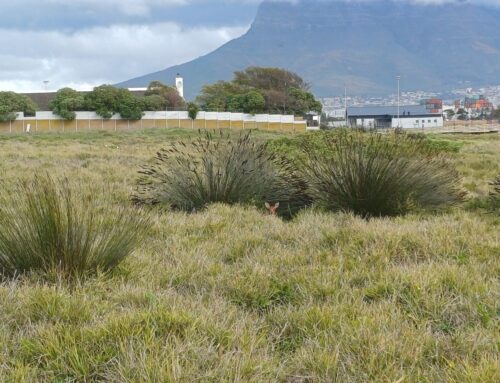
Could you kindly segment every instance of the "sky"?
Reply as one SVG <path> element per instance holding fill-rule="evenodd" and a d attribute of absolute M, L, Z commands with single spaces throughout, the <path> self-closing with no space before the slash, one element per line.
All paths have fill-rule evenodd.
<path fill-rule="evenodd" d="M 0 90 L 23 92 L 58 89 L 67 86 L 81 90 L 85 90 L 104 83 L 114 83 L 183 63 L 207 53 L 246 32 L 256 14 L 259 1 L 225 0 L 214 1 L 210 0 L 0 0 Z"/>
<path fill-rule="evenodd" d="M 232 39 L 242 35 L 248 30 L 262 0 L 0 0 L 0 91 L 7 90 L 21 92 L 53 90 L 68 86 L 82 91 L 104 83 L 115 83 L 180 64 L 208 53 Z M 463 0 L 397 0 L 432 3 Z M 500 0 L 468 0 L 472 2 L 488 2 L 500 6 Z M 340 0 L 345 1 L 371 1 L 367 0 Z"/>

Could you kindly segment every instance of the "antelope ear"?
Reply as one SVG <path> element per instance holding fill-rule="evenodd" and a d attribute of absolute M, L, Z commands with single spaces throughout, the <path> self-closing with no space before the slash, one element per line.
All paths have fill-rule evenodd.
<path fill-rule="evenodd" d="M 280 204 L 281 203 L 277 202 L 274 207 L 277 209 L 278 207 L 279 209 Z"/>
<path fill-rule="evenodd" d="M 266 201 L 265 206 L 268 210 L 269 209 L 271 208 L 270 204 L 267 202 Z"/>

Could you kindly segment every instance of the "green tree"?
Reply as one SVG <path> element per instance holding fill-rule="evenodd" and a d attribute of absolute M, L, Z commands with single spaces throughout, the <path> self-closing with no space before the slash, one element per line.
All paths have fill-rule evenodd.
<path fill-rule="evenodd" d="M 250 67 L 243 71 L 236 72 L 233 81 L 222 81 L 204 87 L 197 99 L 198 103 L 206 110 L 242 111 L 248 113 L 288 113 L 298 115 L 303 115 L 310 111 L 321 112 L 322 106 L 308 90 L 309 86 L 301 77 L 294 73 L 283 69 Z"/>
<path fill-rule="evenodd" d="M 164 98 L 158 95 L 150 95 L 148 96 L 144 96 L 141 100 L 143 104 L 143 109 L 147 111 L 162 111 L 166 110 L 167 106 L 167 104 Z"/>
<path fill-rule="evenodd" d="M 251 90 L 246 93 L 242 94 L 231 95 L 227 97 L 225 110 L 233 112 L 241 112 L 253 114 L 259 113 L 265 111 L 265 100 L 263 96 L 259 91 Z"/>
<path fill-rule="evenodd" d="M 313 94 L 305 90 L 297 88 L 290 88 L 288 91 L 290 102 L 289 108 L 290 112 L 302 115 L 312 111 L 314 112 L 321 113 L 322 111 L 322 104 L 316 100 Z"/>
<path fill-rule="evenodd" d="M 114 114 L 118 112 L 121 94 L 119 89 L 110 85 L 100 85 L 102 86 L 95 87 L 92 92 L 85 95 L 85 102 L 88 108 L 96 112 L 100 116 L 105 119 L 111 118 Z"/>
<path fill-rule="evenodd" d="M 24 112 L 24 114 L 30 116 L 34 115 L 38 108 L 36 104 L 28 97 L 14 92 L 0 92 L 0 121 L 14 121 L 17 117 L 16 112 Z"/>
<path fill-rule="evenodd" d="M 186 104 L 184 100 L 179 94 L 176 88 L 171 86 L 166 85 L 159 81 L 152 81 L 149 85 L 147 90 L 145 94 L 145 98 L 147 98 L 148 106 L 155 107 L 159 109 L 146 109 L 149 110 L 164 110 L 168 108 L 173 109 L 182 109 L 186 107 Z M 162 104 L 158 104 L 158 96 L 163 100 Z M 157 96 L 154 100 L 151 99 L 152 96 Z"/>
<path fill-rule="evenodd" d="M 70 88 L 65 88 L 58 90 L 53 100 L 50 102 L 49 107 L 55 114 L 66 120 L 73 120 L 77 117 L 75 111 L 81 110 L 85 110 L 85 100 L 83 95 L 75 90 Z"/>
<path fill-rule="evenodd" d="M 120 92 L 120 99 L 117 111 L 123 119 L 132 120 L 141 120 L 144 114 L 143 109 L 144 105 L 142 101 L 138 98 L 134 96 L 131 92 L 121 89 Z"/>
<path fill-rule="evenodd" d="M 144 102 L 132 94 L 129 90 L 121 88 L 117 88 L 110 85 L 101 85 L 85 96 L 85 104 L 89 109 L 94 111 L 100 116 L 105 119 L 111 118 L 115 113 L 119 113 L 122 118 L 133 120 L 141 119 L 143 115 Z"/>
<path fill-rule="evenodd" d="M 243 100 L 243 112 L 248 113 L 254 114 L 262 112 L 265 110 L 265 99 L 263 95 L 259 92 L 254 90 L 251 90 L 244 95 Z"/>
<path fill-rule="evenodd" d="M 250 67 L 242 71 L 235 72 L 234 82 L 240 86 L 257 88 L 263 90 L 272 90 L 285 91 L 289 88 L 295 88 L 303 90 L 309 90 L 309 86 L 298 74 L 280 68 Z"/>
<path fill-rule="evenodd" d="M 200 109 L 198 105 L 195 103 L 191 102 L 187 104 L 188 115 L 191 120 L 195 120 L 198 114 Z"/>
<path fill-rule="evenodd" d="M 197 102 L 206 110 L 235 111 L 239 110 L 239 104 L 235 109 L 235 106 L 233 98 L 238 95 L 241 95 L 245 93 L 245 88 L 232 82 L 220 81 L 214 84 L 204 86 L 200 94 L 197 98 Z"/>

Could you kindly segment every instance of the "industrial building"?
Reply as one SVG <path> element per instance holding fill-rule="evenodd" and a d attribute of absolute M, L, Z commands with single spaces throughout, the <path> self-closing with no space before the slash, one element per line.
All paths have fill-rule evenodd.
<path fill-rule="evenodd" d="M 378 129 L 400 128 L 405 129 L 412 129 L 439 128 L 443 127 L 443 118 L 442 111 L 438 109 L 430 109 L 423 105 L 404 105 L 399 107 L 399 114 L 397 106 L 373 106 L 351 107 L 347 107 L 347 123 L 349 127 L 357 128 Z"/>

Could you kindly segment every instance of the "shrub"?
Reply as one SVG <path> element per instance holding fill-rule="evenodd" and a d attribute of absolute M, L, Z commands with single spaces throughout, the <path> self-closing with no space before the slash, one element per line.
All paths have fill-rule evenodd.
<path fill-rule="evenodd" d="M 191 120 L 195 120 L 196 119 L 199 112 L 199 106 L 195 103 L 191 103 L 188 103 L 187 109 L 188 111 L 188 115 Z"/>
<path fill-rule="evenodd" d="M 13 121 L 17 118 L 17 112 L 23 112 L 27 116 L 34 116 L 36 111 L 38 107 L 28 96 L 23 95 L 12 92 L 0 92 L 0 122 L 4 122 Z"/>
<path fill-rule="evenodd" d="M 0 270 L 0 274 L 8 277 L 31 271 L 56 272 L 66 277 L 81 277 L 98 272 L 108 272 L 115 267 L 139 245 L 145 234 L 147 220 L 124 208 L 115 209 L 111 204 L 99 205 L 91 195 L 76 195 L 70 187 L 68 181 L 55 181 L 48 176 L 37 176 L 32 181 L 18 182 L 9 195 L 0 195 Z"/>
<path fill-rule="evenodd" d="M 318 204 L 329 210 L 338 211 L 349 211 L 366 218 L 380 216 L 393 216 L 407 213 L 414 208 L 433 208 L 452 203 L 460 198 L 458 174 L 444 155 L 438 153 L 421 140 L 412 138 L 403 134 L 387 135 L 372 133 L 351 132 L 343 130 L 333 135 L 324 135 L 320 149 L 304 140 L 302 147 L 303 156 L 299 159 L 310 187 L 310 192 Z"/>
<path fill-rule="evenodd" d="M 186 211 L 200 210 L 210 203 L 245 204 L 255 204 L 263 209 L 265 202 L 280 202 L 278 214 L 285 217 L 291 217 L 300 209 L 312 202 L 306 192 L 307 186 L 297 175 L 292 163 L 269 152 L 265 143 L 259 143 L 251 140 L 251 131 L 241 134 L 237 139 L 221 132 L 217 135 L 200 131 L 197 139 L 188 143 L 174 143 L 158 152 L 154 163 L 143 167 L 136 194 L 132 199 L 138 204 L 163 204 L 175 209 Z"/>
<path fill-rule="evenodd" d="M 73 120 L 77 117 L 75 111 L 81 110 L 85 109 L 85 105 L 84 96 L 77 91 L 70 88 L 65 88 L 58 90 L 54 98 L 49 105 L 51 110 L 57 115 L 66 120 Z"/>
<path fill-rule="evenodd" d="M 490 204 L 490 210 L 495 211 L 500 211 L 500 175 L 498 175 L 495 180 L 491 182 L 491 187 L 492 185 L 493 189 L 490 194 L 490 201 L 489 206 Z"/>

